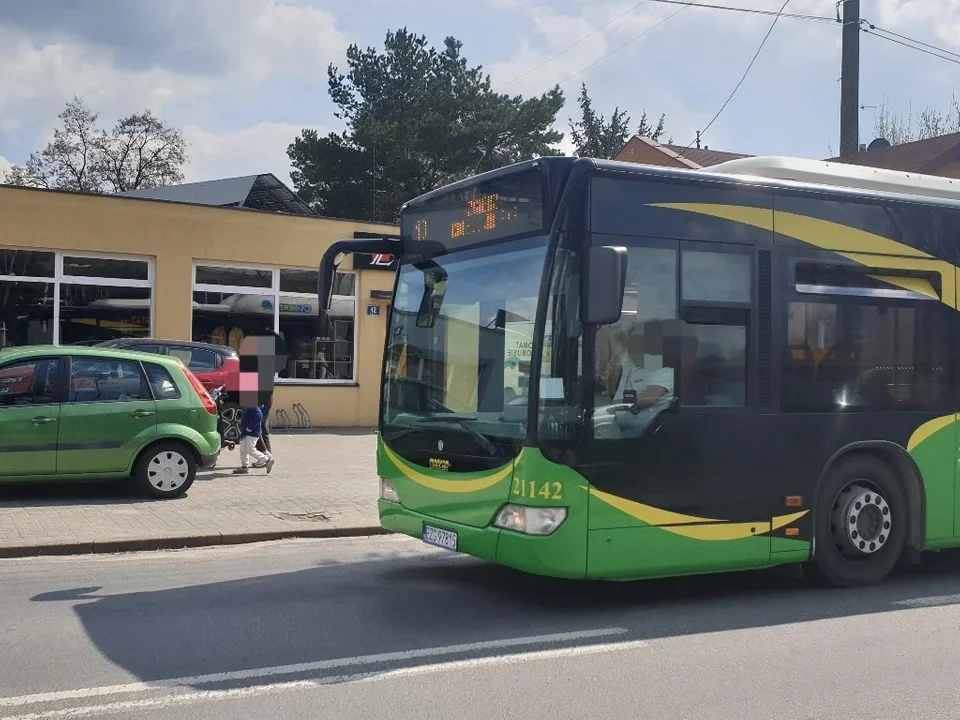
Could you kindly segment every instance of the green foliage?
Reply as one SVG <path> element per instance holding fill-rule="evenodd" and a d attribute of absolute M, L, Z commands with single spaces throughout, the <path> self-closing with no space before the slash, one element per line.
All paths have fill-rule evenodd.
<path fill-rule="evenodd" d="M 346 74 L 333 65 L 328 68 L 329 93 L 347 130 L 321 137 L 313 130 L 304 130 L 287 149 L 293 169 L 291 176 L 299 195 L 323 215 L 395 223 L 402 203 L 441 185 L 484 171 L 539 156 L 556 154 L 555 146 L 563 135 L 552 128 L 565 99 L 559 87 L 530 99 L 496 93 L 482 68 L 469 66 L 459 41 L 448 36 L 441 51 L 429 46 L 426 38 L 403 29 L 387 33 L 383 49 L 348 47 Z"/>
<path fill-rule="evenodd" d="M 630 136 L 630 117 L 616 106 L 609 121 L 595 112 L 586 85 L 582 83 L 578 102 L 581 112 L 581 119 L 576 122 L 570 119 L 570 128 L 576 154 L 581 157 L 590 157 L 604 159 L 612 159 L 624 147 Z M 635 134 L 658 141 L 665 129 L 665 115 L 661 116 L 656 126 L 650 125 L 645 110 Z"/>

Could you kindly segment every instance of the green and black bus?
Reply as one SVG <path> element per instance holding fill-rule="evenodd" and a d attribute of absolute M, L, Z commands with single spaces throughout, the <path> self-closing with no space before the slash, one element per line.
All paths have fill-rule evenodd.
<path fill-rule="evenodd" d="M 880 582 L 901 558 L 916 561 L 922 551 L 960 545 L 960 504 L 957 500 L 960 331 L 957 296 L 960 256 L 960 185 L 958 181 L 786 158 L 751 158 L 696 172 L 580 158 L 540 158 L 453 183 L 403 205 L 400 239 L 341 240 L 323 257 L 318 292 L 327 299 L 334 266 L 349 253 L 386 252 L 400 257 L 384 352 L 377 457 L 382 527 L 492 562 L 547 576 L 622 580 L 808 563 L 828 581 L 844 587 Z"/>

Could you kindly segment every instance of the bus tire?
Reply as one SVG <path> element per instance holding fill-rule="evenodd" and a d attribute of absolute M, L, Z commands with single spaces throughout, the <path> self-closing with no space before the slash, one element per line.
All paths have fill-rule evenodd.
<path fill-rule="evenodd" d="M 860 587 L 874 585 L 885 579 L 899 561 L 908 533 L 909 515 L 906 496 L 901 483 L 890 467 L 877 458 L 869 455 L 858 455 L 847 460 L 841 460 L 829 473 L 819 492 L 815 522 L 815 539 L 814 567 L 821 579 L 836 587 Z"/>

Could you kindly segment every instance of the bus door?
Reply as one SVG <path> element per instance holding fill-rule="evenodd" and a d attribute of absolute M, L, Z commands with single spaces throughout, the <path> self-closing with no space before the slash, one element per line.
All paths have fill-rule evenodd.
<path fill-rule="evenodd" d="M 589 513 L 589 572 L 641 576 L 762 566 L 770 560 L 770 523 L 775 508 L 761 481 L 769 470 L 762 450 L 768 418 L 756 411 L 752 382 L 755 352 L 755 247 L 748 244 L 624 238 L 628 247 L 628 278 L 620 321 L 597 329 L 592 341 L 594 376 L 592 438 L 586 440 L 580 470 L 591 483 Z"/>

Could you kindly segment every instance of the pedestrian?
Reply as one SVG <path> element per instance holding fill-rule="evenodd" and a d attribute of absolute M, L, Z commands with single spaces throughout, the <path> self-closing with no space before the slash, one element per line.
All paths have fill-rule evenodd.
<path fill-rule="evenodd" d="M 234 474 L 248 474 L 250 466 L 250 458 L 254 460 L 252 467 L 256 469 L 266 468 L 268 475 L 274 466 L 275 461 L 270 451 L 262 452 L 257 449 L 257 441 L 262 438 L 263 426 L 263 405 L 243 407 L 241 422 L 240 467 L 234 470 Z"/>

